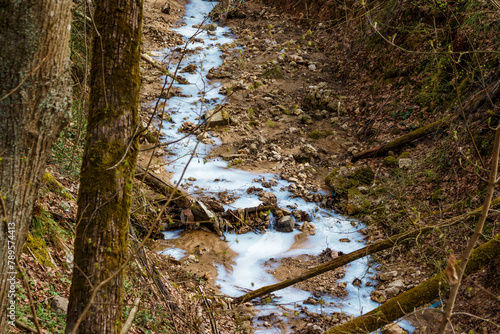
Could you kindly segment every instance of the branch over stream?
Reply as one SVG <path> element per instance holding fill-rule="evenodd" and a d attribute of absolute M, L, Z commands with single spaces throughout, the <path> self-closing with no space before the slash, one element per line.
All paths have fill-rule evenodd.
<path fill-rule="evenodd" d="M 342 325 L 334 327 L 324 334 L 368 333 L 369 333 L 400 318 L 406 314 L 414 311 L 415 308 L 432 301 L 437 298 L 447 285 L 447 280 L 445 271 L 441 271 L 440 273 L 417 286 L 389 300 L 379 307 Z M 500 234 L 497 234 L 489 241 L 474 250 L 465 269 L 464 277 L 482 268 L 500 255 Z M 457 261 L 455 266 L 458 270 L 461 261 Z"/>
<path fill-rule="evenodd" d="M 428 226 L 408 232 L 402 233 L 374 243 L 373 244 L 352 252 L 348 254 L 342 255 L 335 259 L 324 264 L 315 267 L 309 270 L 304 274 L 294 278 L 278 283 L 260 288 L 234 299 L 236 303 L 242 303 L 290 286 L 321 274 L 338 268 L 356 260 L 392 247 L 393 246 L 408 239 L 419 235 L 434 229 L 441 227 L 451 226 L 463 221 L 469 217 L 481 214 L 482 206 L 474 210 L 436 225 Z M 492 207 L 500 205 L 500 197 L 492 201 Z"/>

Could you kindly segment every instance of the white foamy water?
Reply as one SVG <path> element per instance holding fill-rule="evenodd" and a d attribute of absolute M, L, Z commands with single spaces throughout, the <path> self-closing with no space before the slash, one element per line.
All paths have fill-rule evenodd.
<path fill-rule="evenodd" d="M 291 198 L 289 192 L 279 190 L 288 188 L 288 181 L 279 180 L 279 176 L 265 173 L 257 174 L 227 167 L 227 162 L 216 160 L 206 161 L 205 157 L 212 146 L 199 143 L 193 158 L 186 170 L 184 177 L 194 177 L 193 186 L 188 189 L 193 193 L 201 189 L 206 194 L 227 191 L 240 198 L 224 208 L 241 208 L 257 206 L 260 202 L 256 195 L 249 195 L 244 191 L 252 186 L 261 186 L 254 179 L 278 180 L 278 185 L 270 189 L 276 196 L 280 207 L 293 206 L 310 214 L 317 233 L 296 249 L 291 249 L 298 231 L 290 233 L 282 233 L 270 230 L 263 234 L 248 233 L 243 235 L 226 234 L 229 247 L 239 254 L 231 271 L 227 271 L 222 265 L 218 267 L 217 284 L 221 284 L 221 291 L 230 296 L 236 297 L 242 295 L 248 290 L 253 290 L 277 282 L 267 271 L 270 267 L 264 267 L 264 263 L 271 258 L 276 259 L 303 254 L 317 255 L 327 248 L 344 253 L 348 253 L 363 247 L 362 237 L 357 230 L 362 227 L 346 218 L 324 209 L 320 209 L 316 203 L 308 203 L 299 198 Z M 193 54 L 187 54 L 183 61 L 181 68 L 195 62 L 198 68 L 195 74 L 181 74 L 192 84 L 188 85 L 173 84 L 189 97 L 174 97 L 168 100 L 167 110 L 174 123 L 164 122 L 165 141 L 177 140 L 185 135 L 176 131 L 186 120 L 197 124 L 201 115 L 224 101 L 225 96 L 218 93 L 220 84 L 211 82 L 205 77 L 211 67 L 219 67 L 222 63 L 219 45 L 233 42 L 229 29 L 224 27 L 218 27 L 214 37 L 191 26 L 200 24 L 217 2 L 191 0 L 186 7 L 185 25 L 175 30 L 184 36 L 187 40 L 196 33 L 196 38 L 203 40 L 189 44 L 188 48 L 200 50 Z M 322 306 L 306 305 L 310 311 L 325 312 L 341 311 L 355 316 L 369 311 L 379 305 L 370 299 L 371 287 L 364 286 L 375 273 L 370 268 L 366 257 L 347 265 L 346 275 L 341 281 L 347 282 L 348 297 L 342 299 L 323 297 L 326 304 Z M 195 135 L 167 148 L 176 155 L 167 169 L 173 173 L 173 181 L 178 181 L 197 143 Z M 280 298 L 276 302 L 293 308 L 295 303 L 302 305 L 303 301 L 312 295 L 308 292 L 290 287 L 274 293 Z M 169 248 L 161 252 L 179 259 L 188 254 L 175 248 Z M 282 314 L 273 304 L 259 306 L 260 314 L 273 312 Z M 274 329 L 257 328 L 255 333 L 276 333 Z M 175 239 L 178 235 L 166 231 L 166 239 Z M 361 288 L 351 284 L 355 278 L 361 279 Z M 171 50 L 164 50 L 163 56 L 167 58 Z M 343 238 L 348 238 L 351 242 L 339 242 Z M 176 65 L 172 63 L 169 70 L 174 71 Z M 219 145 L 219 140 L 214 138 Z"/>

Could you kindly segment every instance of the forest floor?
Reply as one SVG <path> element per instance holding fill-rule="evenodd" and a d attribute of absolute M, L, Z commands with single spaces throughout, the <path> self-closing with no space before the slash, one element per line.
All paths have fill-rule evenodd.
<path fill-rule="evenodd" d="M 452 168 L 443 173 L 440 165 L 448 150 L 467 145 L 451 140 L 454 127 L 433 137 L 429 136 L 381 157 L 350 163 L 353 155 L 403 134 L 423 124 L 421 119 L 389 116 L 411 107 L 415 114 L 424 114 L 428 123 L 442 116 L 415 105 L 396 84 L 373 76 L 362 64 L 373 62 L 364 52 L 356 53 L 346 41 L 349 37 L 345 31 L 332 29 L 331 21 L 307 23 L 298 15 L 289 15 L 255 1 L 247 1 L 237 9 L 243 14 L 226 22 L 236 37 L 235 44 L 224 46 L 224 64 L 211 72 L 213 80 L 220 80 L 228 93 L 224 109 L 231 121 L 229 125 L 210 132 L 222 140 L 222 144 L 210 153 L 209 158 L 223 157 L 234 168 L 279 174 L 281 178 L 292 181 L 304 192 L 297 191 L 297 195 L 307 197 L 309 193 L 321 189 L 331 191 L 324 181 L 331 171 L 340 168 L 351 170 L 368 167 L 374 172 L 374 179 L 368 187 L 359 187 L 366 205 L 354 209 L 345 195 L 333 204 L 337 212 L 351 215 L 367 226 L 363 231 L 368 245 L 409 228 L 452 217 L 481 205 L 480 179 L 474 174 Z M 210 332 L 210 317 L 215 315 L 220 333 L 252 333 L 251 320 L 254 315 L 251 302 L 231 310 L 228 301 L 219 295 L 214 280 L 216 276 L 215 261 L 229 268 L 235 255 L 215 233 L 195 230 L 181 236 L 175 243 L 190 255 L 196 255 L 200 262 L 168 259 L 155 253 L 168 245 L 162 240 L 151 242 L 148 254 L 151 267 L 163 276 L 161 280 L 178 309 L 161 309 L 164 299 L 156 289 L 142 304 L 143 308 L 131 333 L 160 333 L 167 324 L 193 322 L 203 332 Z M 412 245 L 401 245 L 373 257 L 379 264 L 378 283 L 371 299 L 382 302 L 417 285 L 445 267 L 447 254 L 463 248 L 470 228 L 463 226 L 454 230 L 425 236 Z M 42 305 L 50 305 L 55 295 L 68 297 L 71 274 L 71 231 L 65 237 L 47 240 L 49 252 L 42 237 L 51 229 L 38 231 L 40 236 L 28 243 L 28 251 L 22 257 L 22 263 L 31 281 L 34 297 Z M 495 333 L 500 322 L 500 279 L 499 265 L 492 264 L 480 272 L 467 278 L 461 290 L 456 309 L 464 314 L 453 318 L 457 333 Z M 143 54 L 183 45 L 184 41 L 171 28 L 178 24 L 184 12 L 185 1 L 169 1 L 169 14 L 161 13 L 165 1 L 147 0 L 144 7 Z M 37 208 L 51 213 L 60 224 L 72 225 L 76 215 L 76 202 L 45 187 Z M 319 257 L 283 258 L 280 266 L 270 271 L 279 280 L 298 275 L 310 266 L 320 264 L 333 255 L 327 251 Z M 162 72 L 145 61 L 140 63 L 143 80 L 141 99 L 143 106 L 157 99 L 162 89 Z M 336 286 L 330 293 L 341 297 L 345 289 L 335 281 L 342 276 L 343 268 L 301 283 L 302 288 L 320 295 L 329 287 Z M 293 322 L 295 333 L 319 333 L 332 326 L 334 317 L 310 313 L 307 317 Z M 439 308 L 435 311 L 416 312 L 410 316 L 417 333 L 432 333 L 439 319 Z M 140 260 L 128 274 L 138 273 L 127 288 L 127 303 L 131 305 L 137 295 L 134 286 L 143 286 L 152 277 L 142 278 Z M 76 197 L 78 186 L 76 178 L 71 181 L 54 163 L 48 168 L 69 193 Z M 60 333 L 62 316 L 51 312 L 42 312 L 41 319 L 54 325 L 44 327 L 52 333 Z M 153 157 L 152 171 L 160 178 L 169 179 L 163 154 Z M 489 220 L 486 237 L 499 232 L 498 216 Z M 199 285 L 214 302 L 213 309 L 206 307 L 200 295 Z M 151 111 L 149 107 L 141 107 L 141 119 L 147 123 Z M 138 164 L 146 166 L 150 158 L 147 151 L 140 154 Z M 284 320 L 278 317 L 268 320 L 277 329 Z M 25 298 L 22 312 L 29 313 Z M 151 145 L 143 140 L 142 149 Z M 29 323 L 29 317 L 19 317 Z M 12 333 L 24 333 L 19 328 Z M 346 66 L 352 66 L 346 75 Z"/>

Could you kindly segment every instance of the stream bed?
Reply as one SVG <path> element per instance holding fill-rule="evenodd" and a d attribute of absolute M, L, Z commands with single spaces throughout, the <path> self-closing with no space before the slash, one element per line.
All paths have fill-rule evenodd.
<path fill-rule="evenodd" d="M 307 202 L 300 198 L 292 198 L 288 190 L 289 182 L 274 174 L 264 173 L 259 174 L 228 167 L 227 162 L 221 159 L 206 160 L 206 156 L 214 146 L 221 143 L 213 132 L 205 143 L 199 142 L 194 135 L 167 147 L 170 155 L 167 170 L 173 174 L 172 180 L 175 184 L 184 175 L 181 185 L 191 194 L 213 195 L 223 191 L 238 199 L 232 203 L 224 206 L 225 209 L 255 207 L 261 203 L 257 195 L 245 193 L 250 186 L 260 187 L 264 179 L 275 185 L 268 189 L 277 197 L 278 207 L 297 208 L 309 214 L 316 229 L 315 233 L 297 243 L 297 237 L 301 232 L 296 229 L 290 233 L 277 232 L 270 227 L 265 233 L 225 234 L 227 244 L 238 254 L 231 271 L 219 265 L 216 282 L 224 294 L 234 297 L 242 295 L 248 290 L 252 290 L 278 282 L 270 272 L 274 269 L 269 263 L 270 259 L 276 263 L 280 258 L 304 255 L 318 255 L 328 248 L 336 252 L 349 253 L 364 246 L 362 235 L 358 232 L 363 226 L 354 221 L 319 207 L 319 203 Z M 173 84 L 181 93 L 168 100 L 167 112 L 170 119 L 163 124 L 164 142 L 181 139 L 185 134 L 177 131 L 184 122 L 200 123 L 205 112 L 224 102 L 225 96 L 219 93 L 220 83 L 213 83 L 205 78 L 210 68 L 216 68 L 222 64 L 220 45 L 235 42 L 228 27 L 218 27 L 214 30 L 201 30 L 193 26 L 211 24 L 202 20 L 218 2 L 191 0 L 187 7 L 182 27 L 173 29 L 190 41 L 180 68 L 193 64 L 195 71 L 181 74 L 191 83 L 187 85 Z M 320 313 L 343 312 L 356 316 L 367 312 L 380 305 L 370 299 L 371 286 L 366 285 L 376 273 L 370 266 L 370 258 L 364 258 L 347 265 L 344 276 L 338 280 L 338 284 L 344 282 L 348 295 L 341 298 L 321 296 L 320 303 L 303 305 L 304 301 L 311 297 L 312 293 L 292 287 L 275 292 L 276 298 L 270 304 L 258 306 L 258 315 L 254 322 L 256 333 L 275 333 L 279 331 L 264 319 L 271 313 L 282 315 L 284 311 L 307 307 L 308 311 Z M 181 249 L 169 248 L 161 252 L 179 259 L 187 255 Z M 173 50 L 165 50 L 154 55 L 157 60 L 166 61 Z M 179 236 L 178 232 L 165 232 L 165 239 L 173 239 Z M 170 71 L 175 71 L 177 61 L 171 61 Z"/>

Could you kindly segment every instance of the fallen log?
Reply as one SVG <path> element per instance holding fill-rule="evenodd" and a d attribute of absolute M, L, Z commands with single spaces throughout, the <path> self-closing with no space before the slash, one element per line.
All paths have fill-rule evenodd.
<path fill-rule="evenodd" d="M 218 4 L 213 8 L 209 15 L 212 20 L 213 21 L 217 21 L 222 25 L 224 25 L 231 5 L 231 0 L 220 0 Z"/>
<path fill-rule="evenodd" d="M 252 213 L 267 212 L 267 211 L 276 209 L 276 207 L 274 206 L 258 206 L 256 207 L 248 208 L 231 210 L 229 209 L 224 212 L 220 215 L 221 217 L 226 219 L 230 219 L 233 217 L 240 217 L 240 215 L 244 215 L 245 217 L 249 214 Z"/>
<path fill-rule="evenodd" d="M 159 178 L 150 172 L 148 171 L 146 174 L 146 169 L 140 166 L 141 165 L 136 165 L 136 170 L 135 177 L 140 180 L 150 187 L 155 191 L 167 197 L 174 193 L 172 200 L 173 203 L 182 208 L 190 208 L 195 201 L 193 198 L 181 190 L 177 189 L 170 181 L 163 180 Z"/>
<path fill-rule="evenodd" d="M 441 128 L 445 128 L 449 126 L 449 122 L 452 118 L 451 116 L 447 116 L 437 121 L 422 127 L 409 133 L 399 137 L 389 142 L 379 146 L 359 153 L 355 155 L 351 158 L 351 162 L 355 162 L 361 159 L 383 155 L 389 151 L 399 148 L 415 140 L 425 136 L 432 133 Z"/>
<path fill-rule="evenodd" d="M 149 55 L 145 54 L 141 54 L 141 59 L 142 59 L 147 62 L 154 67 L 160 70 L 166 74 L 168 76 L 179 83 L 180 84 L 190 84 L 189 81 L 182 77 L 178 75 L 174 74 L 170 72 L 164 67 L 155 62 Z"/>
<path fill-rule="evenodd" d="M 342 255 L 335 259 L 324 264 L 315 267 L 309 270 L 305 273 L 297 277 L 278 283 L 260 288 L 250 292 L 242 296 L 235 298 L 235 303 L 243 303 L 253 299 L 285 288 L 321 274 L 338 268 L 358 259 L 390 248 L 404 241 L 440 227 L 447 227 L 462 222 L 471 217 L 479 215 L 482 209 L 482 206 L 474 210 L 436 225 L 428 226 L 417 229 L 396 235 L 374 243 L 370 245 L 348 254 Z M 500 203 L 500 196 L 492 202 L 491 207 L 497 207 Z"/>
<path fill-rule="evenodd" d="M 445 271 L 442 271 L 433 277 L 415 287 L 389 300 L 379 307 L 342 325 L 330 329 L 325 334 L 365 333 L 370 333 L 385 325 L 393 322 L 408 313 L 413 312 L 415 308 L 439 298 L 442 291 L 448 284 Z M 489 241 L 474 250 L 465 269 L 464 276 L 467 276 L 477 271 L 485 266 L 500 255 L 500 234 L 498 234 Z M 458 270 L 461 261 L 457 261 L 455 266 Z"/>

